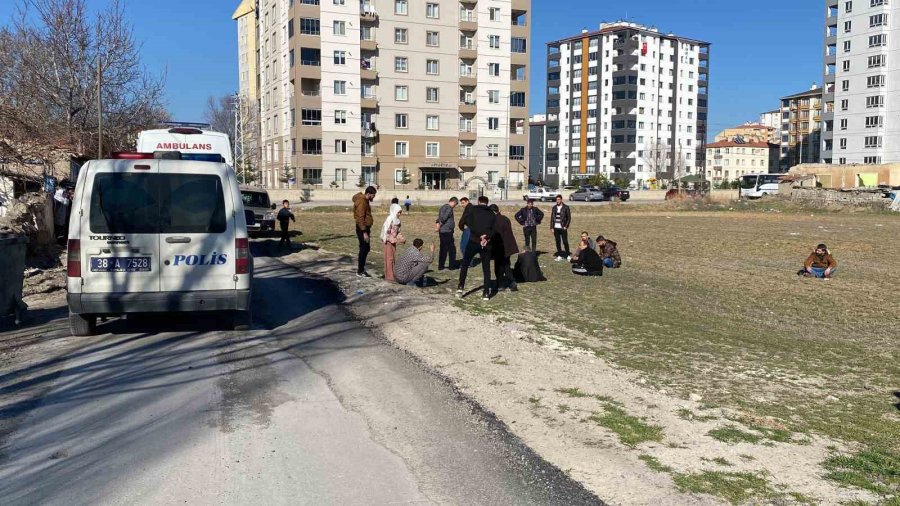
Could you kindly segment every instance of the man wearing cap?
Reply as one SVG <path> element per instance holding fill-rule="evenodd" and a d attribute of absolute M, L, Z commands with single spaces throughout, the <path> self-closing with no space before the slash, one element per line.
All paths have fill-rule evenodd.
<path fill-rule="evenodd" d="M 363 192 L 358 193 L 352 198 L 353 206 L 353 215 L 355 223 L 355 229 L 359 244 L 358 265 L 357 276 L 363 278 L 371 278 L 371 275 L 365 270 L 366 260 L 371 248 L 370 241 L 371 228 L 374 222 L 370 204 L 374 199 L 377 191 L 374 187 L 370 186 Z"/>
<path fill-rule="evenodd" d="M 599 235 L 596 239 L 596 250 L 602 260 L 605 268 L 616 269 L 621 267 L 621 258 L 617 247 L 617 243 L 606 238 L 602 235 Z"/>

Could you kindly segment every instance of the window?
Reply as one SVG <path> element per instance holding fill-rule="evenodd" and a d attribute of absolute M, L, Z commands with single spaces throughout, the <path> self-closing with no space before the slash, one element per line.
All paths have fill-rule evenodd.
<path fill-rule="evenodd" d="M 847 149 L 847 139 L 845 138 L 840 138 L 839 141 L 839 149 L 843 150 Z"/>
<path fill-rule="evenodd" d="M 879 116 L 870 116 L 865 118 L 865 128 L 877 128 L 883 126 L 883 117 Z"/>
<path fill-rule="evenodd" d="M 843 80 L 842 83 L 842 91 L 846 92 L 849 91 L 850 85 L 850 81 L 848 80 Z M 803 111 L 805 113 L 809 111 Z"/>
<path fill-rule="evenodd" d="M 301 124 L 309 126 L 314 125 L 320 125 L 322 117 L 321 110 L 317 109 L 301 109 Z"/>
<path fill-rule="evenodd" d="M 404 28 L 395 28 L 395 43 L 402 44 L 408 44 L 408 30 Z"/>
<path fill-rule="evenodd" d="M 512 92 L 510 95 L 510 107 L 525 107 L 526 96 L 525 92 Z M 594 118 L 596 115 L 596 109 L 590 109 L 589 112 L 594 111 Z"/>
<path fill-rule="evenodd" d="M 882 6 L 888 4 L 888 0 L 870 0 L 870 5 L 871 7 Z"/>
<path fill-rule="evenodd" d="M 842 111 L 847 111 L 849 108 L 849 100 L 847 99 L 842 99 L 840 105 Z"/>
<path fill-rule="evenodd" d="M 335 5 L 346 5 L 345 0 L 334 0 L 333 3 Z"/>
<path fill-rule="evenodd" d="M 846 33 L 850 33 L 852 28 L 852 24 L 851 21 L 846 21 L 844 24 L 844 32 Z"/>
<path fill-rule="evenodd" d="M 334 83 L 334 91 L 335 95 L 347 95 L 346 88 L 346 81 L 336 80 Z"/>
<path fill-rule="evenodd" d="M 876 47 L 887 46 L 887 34 L 879 34 L 877 35 L 873 35 L 868 38 L 868 44 L 870 48 Z"/>
<path fill-rule="evenodd" d="M 301 153 L 308 155 L 322 155 L 321 139 L 314 139 L 302 138 L 301 141 Z"/>
<path fill-rule="evenodd" d="M 500 36 L 496 35 L 489 35 L 489 44 L 490 48 L 495 49 L 499 49 L 500 47 Z"/>
<path fill-rule="evenodd" d="M 842 62 L 842 70 L 845 72 L 849 72 L 850 70 L 850 60 L 845 60 L 843 61 Z"/>
<path fill-rule="evenodd" d="M 499 118 L 495 117 L 489 117 L 487 122 L 489 131 L 490 130 L 498 130 L 499 128 Z"/>
<path fill-rule="evenodd" d="M 335 148 L 335 154 L 343 154 L 347 153 L 347 141 L 344 139 L 336 139 L 334 144 Z"/>
<path fill-rule="evenodd" d="M 522 38 L 513 37 L 511 40 L 511 51 L 514 53 L 527 53 L 527 44 L 526 39 Z"/>
<path fill-rule="evenodd" d="M 840 130 L 846 130 L 848 127 L 848 119 L 841 119 L 840 122 Z"/>
<path fill-rule="evenodd" d="M 882 145 L 882 138 L 879 136 L 866 136 L 864 140 L 864 148 L 880 148 Z"/>
<path fill-rule="evenodd" d="M 408 141 L 395 141 L 395 157 L 409 157 L 408 148 Z"/>
<path fill-rule="evenodd" d="M 878 75 L 874 76 L 867 76 L 867 88 L 884 87 L 885 85 L 886 76 L 882 75 Z"/>
<path fill-rule="evenodd" d="M 408 72 L 408 58 L 404 57 L 395 57 L 395 71 L 398 72 L 404 73 Z"/>
<path fill-rule="evenodd" d="M 501 19 L 501 9 L 497 7 L 490 7 L 489 10 L 489 20 L 492 21 L 500 21 Z"/>
<path fill-rule="evenodd" d="M 347 122 L 346 113 L 348 113 L 344 110 L 335 110 L 334 113 L 334 120 L 335 124 L 346 124 Z"/>
<path fill-rule="evenodd" d="M 395 86 L 395 101 L 408 101 L 408 86 Z"/>
<path fill-rule="evenodd" d="M 402 15 L 408 15 L 408 5 L 406 0 L 395 0 L 395 14 Z"/>
<path fill-rule="evenodd" d="M 408 115 L 404 113 L 395 114 L 395 127 L 399 129 L 408 129 Z"/>
<path fill-rule="evenodd" d="M 432 47 L 439 47 L 439 32 L 429 31 L 426 34 L 426 45 Z"/>
<path fill-rule="evenodd" d="M 438 158 L 440 155 L 440 144 L 437 142 L 426 142 L 426 158 Z"/>
<path fill-rule="evenodd" d="M 426 101 L 431 103 L 435 103 L 439 102 L 439 88 L 433 87 L 426 87 Z"/>
<path fill-rule="evenodd" d="M 874 68 L 881 67 L 886 65 L 886 55 L 874 55 L 868 57 L 868 68 Z"/>
<path fill-rule="evenodd" d="M 346 35 L 346 25 L 344 21 L 333 21 L 333 35 Z"/>
<path fill-rule="evenodd" d="M 429 75 L 435 75 L 439 74 L 439 60 L 429 59 L 426 62 L 426 73 Z"/>
<path fill-rule="evenodd" d="M 335 168 L 334 178 L 335 182 L 347 182 L 347 176 L 348 170 L 345 168 Z"/>
<path fill-rule="evenodd" d="M 439 116 L 435 115 L 427 115 L 426 118 L 426 130 L 439 130 Z"/>
<path fill-rule="evenodd" d="M 498 77 L 500 74 L 500 64 L 498 63 L 489 63 L 488 65 L 489 75 L 491 76 Z"/>
<path fill-rule="evenodd" d="M 440 17 L 440 8 L 439 4 L 435 3 L 426 3 L 426 17 L 429 18 L 436 19 Z"/>
<path fill-rule="evenodd" d="M 496 104 L 500 102 L 499 95 L 499 90 L 488 90 L 488 93 L 489 103 Z"/>
<path fill-rule="evenodd" d="M 396 169 L 395 172 L 395 182 L 401 184 L 405 184 L 406 182 L 406 176 L 407 174 L 405 169 Z"/>
<path fill-rule="evenodd" d="M 866 108 L 878 108 L 884 106 L 884 96 L 870 96 L 866 98 Z"/>
<path fill-rule="evenodd" d="M 339 51 L 335 50 L 333 57 L 335 66 L 336 65 L 345 65 L 346 63 L 346 52 L 344 51 Z"/>
<path fill-rule="evenodd" d="M 509 156 L 511 160 L 524 160 L 525 156 L 525 146 L 519 145 L 511 145 L 509 148 Z"/>
<path fill-rule="evenodd" d="M 887 24 L 888 15 L 884 13 L 876 14 L 869 17 L 869 27 L 883 26 Z"/>
<path fill-rule="evenodd" d="M 300 33 L 308 35 L 320 35 L 320 20 L 316 18 L 300 18 Z"/>
<path fill-rule="evenodd" d="M 846 53 L 851 51 L 851 41 L 844 41 L 843 46 L 843 51 Z"/>
<path fill-rule="evenodd" d="M 497 144 L 488 144 L 487 147 L 487 151 L 488 157 L 499 157 L 499 145 Z"/>
<path fill-rule="evenodd" d="M 846 1 L 845 4 L 845 12 L 847 13 L 851 13 L 852 11 L 852 1 Z"/>

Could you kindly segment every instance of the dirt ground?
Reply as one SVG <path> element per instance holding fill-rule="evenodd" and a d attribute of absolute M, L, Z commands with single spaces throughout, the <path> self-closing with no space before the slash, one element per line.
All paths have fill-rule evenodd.
<path fill-rule="evenodd" d="M 298 215 L 305 242 L 321 247 L 283 257 L 305 270 L 336 279 L 347 293 L 351 309 L 395 344 L 423 360 L 496 415 L 535 450 L 613 504 L 734 502 L 894 504 L 898 488 L 900 419 L 897 403 L 896 317 L 900 302 L 889 294 L 900 275 L 886 267 L 900 236 L 900 219 L 882 214 L 799 213 L 767 209 L 737 212 L 686 212 L 662 207 L 647 211 L 578 208 L 572 230 L 603 234 L 619 242 L 625 266 L 598 279 L 574 278 L 565 264 L 540 257 L 548 282 L 522 286 L 518 294 L 502 293 L 487 303 L 473 296 L 460 301 L 452 297 L 456 273 L 433 273 L 440 286 L 422 290 L 355 278 L 350 257 L 356 249 L 348 209 L 310 210 Z M 817 242 L 827 242 L 840 262 L 839 277 L 828 282 L 797 278 L 795 272 Z M 425 209 L 404 218 L 405 237 L 433 239 L 434 209 Z M 552 251 L 549 227 L 539 232 L 539 250 Z M 381 271 L 378 247 L 371 257 L 372 273 Z M 477 288 L 478 272 L 468 288 Z"/>

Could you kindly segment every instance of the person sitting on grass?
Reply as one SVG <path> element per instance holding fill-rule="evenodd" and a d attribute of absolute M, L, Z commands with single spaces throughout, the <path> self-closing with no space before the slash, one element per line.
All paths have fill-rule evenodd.
<path fill-rule="evenodd" d="M 804 263 L 803 269 L 798 272 L 798 275 L 823 279 L 832 279 L 837 268 L 837 263 L 829 251 L 825 244 L 818 244 L 816 248 L 807 258 Z"/>
<path fill-rule="evenodd" d="M 580 242 L 571 258 L 571 262 L 575 263 L 579 261 L 579 254 L 585 249 L 595 249 L 595 244 L 593 240 L 589 236 L 588 232 L 582 232 L 580 238 Z"/>
<path fill-rule="evenodd" d="M 616 269 L 621 267 L 621 259 L 616 242 L 606 239 L 603 235 L 599 235 L 596 240 L 596 248 L 598 253 L 603 261 L 604 267 L 609 268 Z"/>
<path fill-rule="evenodd" d="M 425 274 L 428 270 L 433 260 L 435 247 L 433 243 L 430 246 L 430 252 L 427 256 L 421 252 L 424 245 L 424 241 L 418 238 L 413 241 L 412 247 L 409 247 L 397 261 L 394 267 L 394 278 L 398 284 L 403 284 L 411 286 L 426 286 L 426 281 Z"/>
<path fill-rule="evenodd" d="M 603 263 L 599 255 L 595 250 L 588 247 L 588 243 L 586 239 L 581 239 L 579 246 L 580 255 L 577 260 L 573 257 L 572 272 L 577 275 L 586 276 L 602 276 L 603 267 Z"/>

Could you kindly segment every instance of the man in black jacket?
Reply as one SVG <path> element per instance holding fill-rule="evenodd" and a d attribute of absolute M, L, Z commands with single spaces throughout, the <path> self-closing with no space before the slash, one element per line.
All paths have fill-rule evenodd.
<path fill-rule="evenodd" d="M 495 265 L 494 270 L 497 284 L 496 289 L 498 291 L 508 289 L 513 292 L 518 291 L 516 281 L 513 275 L 511 264 L 511 257 L 519 253 L 518 245 L 512 228 L 511 221 L 507 217 L 502 215 L 499 208 L 495 203 L 488 207 L 496 214 L 496 219 L 494 229 L 494 236 L 492 240 L 492 253 Z"/>
<path fill-rule="evenodd" d="M 484 279 L 483 290 L 483 300 L 489 300 L 491 283 L 490 262 L 491 257 L 489 247 L 490 241 L 494 234 L 494 228 L 496 216 L 488 207 L 489 199 L 482 195 L 478 200 L 478 206 L 469 205 L 458 225 L 461 231 L 468 227 L 471 232 L 471 235 L 465 249 L 462 265 L 461 264 L 457 297 L 463 297 L 468 268 L 475 255 L 480 255 Z"/>
<path fill-rule="evenodd" d="M 291 244 L 290 239 L 289 227 L 290 221 L 296 222 L 295 216 L 290 209 L 290 204 L 288 200 L 284 200 L 282 203 L 283 207 L 279 211 L 277 215 L 277 219 L 280 225 L 281 233 L 279 247 L 286 246 L 290 248 Z"/>
<path fill-rule="evenodd" d="M 557 195 L 556 200 L 556 204 L 551 211 L 551 219 L 550 224 L 554 234 L 557 252 L 555 253 L 556 261 L 570 260 L 571 254 L 569 249 L 568 234 L 568 229 L 571 223 L 571 212 L 570 207 L 563 203 L 563 196 Z"/>
<path fill-rule="evenodd" d="M 534 207 L 534 199 L 528 199 L 526 205 L 515 214 L 515 219 L 523 228 L 525 240 L 525 248 L 536 253 L 537 243 L 537 228 L 541 223 L 544 217 L 543 212 L 539 209 Z"/>

